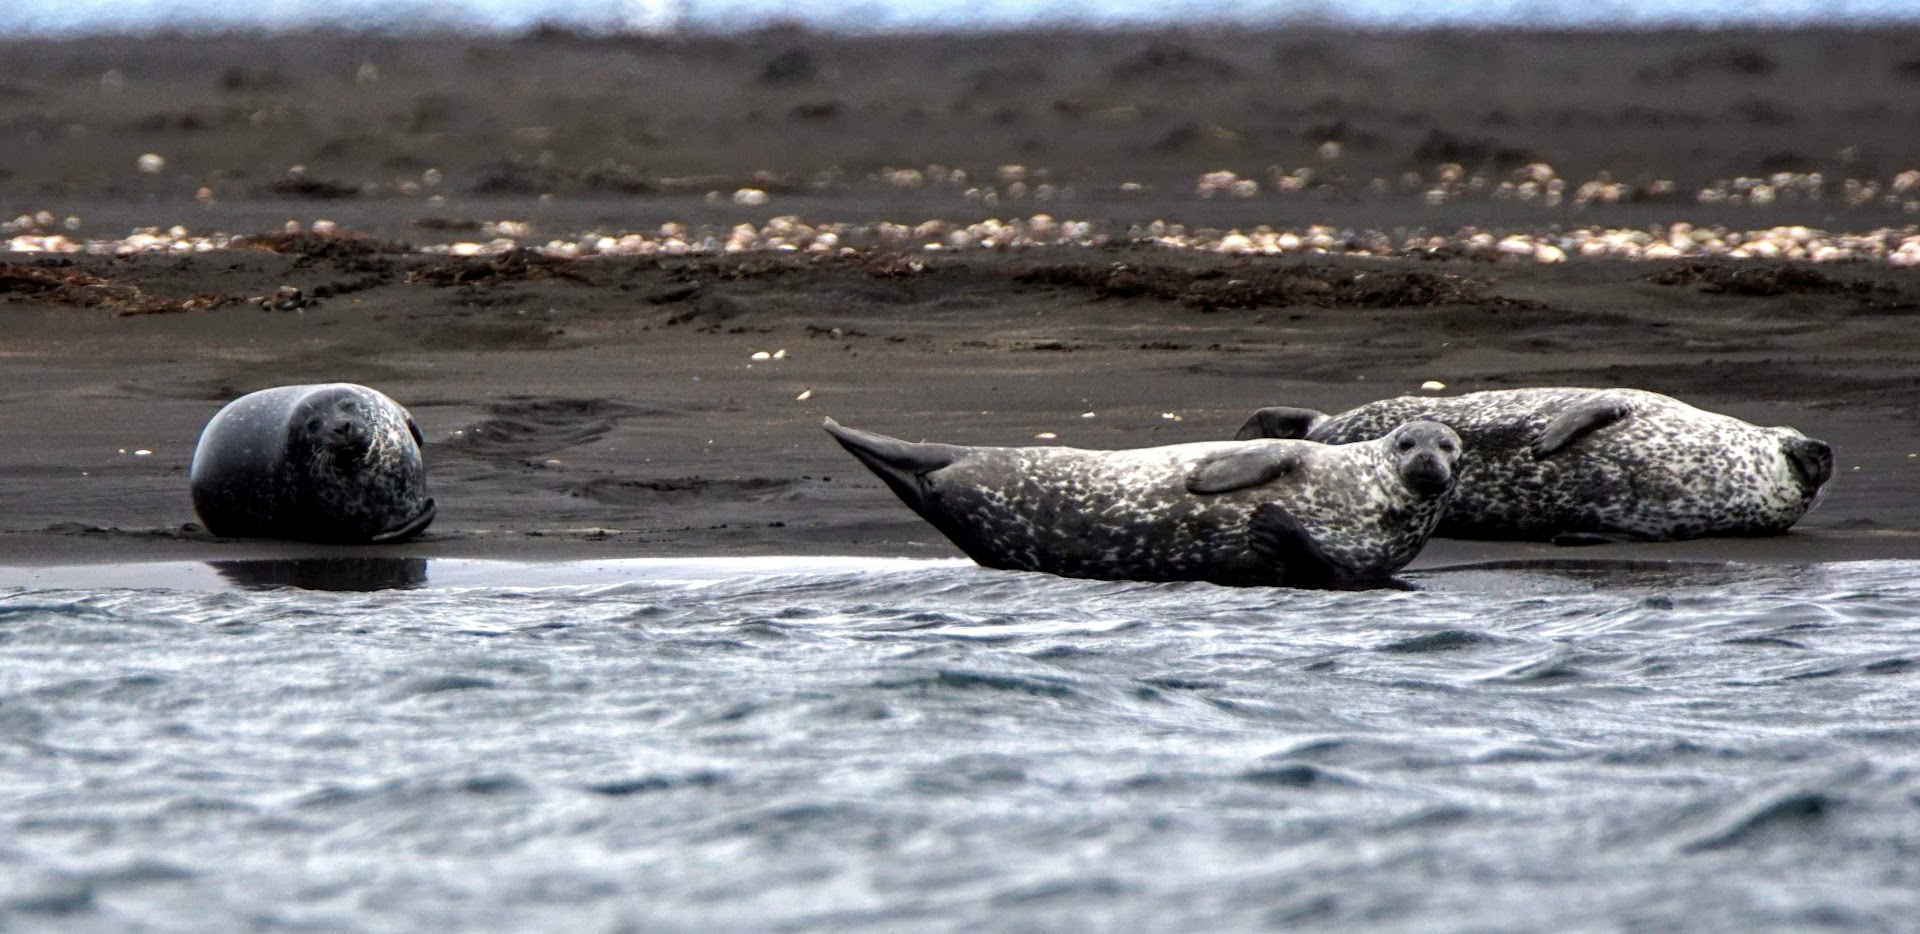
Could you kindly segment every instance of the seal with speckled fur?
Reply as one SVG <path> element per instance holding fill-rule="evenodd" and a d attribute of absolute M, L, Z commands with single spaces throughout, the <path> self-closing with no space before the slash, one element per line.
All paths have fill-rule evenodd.
<path fill-rule="evenodd" d="M 910 506 L 982 566 L 1076 577 L 1153 581 L 1198 580 L 1233 585 L 1339 586 L 1384 581 L 1416 556 L 1436 526 L 1453 485 L 1461 446 L 1452 430 L 1431 422 L 1411 423 L 1372 443 L 1337 447 L 1302 441 L 1211 442 L 1119 451 L 1096 451 L 1059 447 L 970 447 L 905 441 L 843 427 L 828 418 L 824 428 Z"/>
<path fill-rule="evenodd" d="M 419 430 L 406 410 L 389 397 L 361 385 L 336 383 L 277 387 L 243 395 L 219 411 L 204 429 L 195 451 L 189 478 L 194 507 L 208 531 L 221 537 L 263 537 L 334 543 L 393 543 L 415 537 L 432 522 L 436 503 L 427 496 Z"/>
<path fill-rule="evenodd" d="M 1578 545 L 1611 540 L 1679 540 L 1707 536 L 1782 534 L 1813 506 L 1834 469 L 1831 446 L 1786 427 L 1763 427 L 1687 405 L 1665 395 L 1634 389 L 1539 388 L 1477 392 L 1454 397 L 1403 397 L 1375 402 L 1331 417 L 1309 409 L 1278 407 L 1258 410 L 1239 431 L 1238 438 L 1301 438 L 1342 445 L 1377 438 L 1410 419 L 1429 419 L 1450 425 L 1462 437 L 1465 449 L 1458 486 L 1437 534 L 1445 537 L 1549 540 Z"/>

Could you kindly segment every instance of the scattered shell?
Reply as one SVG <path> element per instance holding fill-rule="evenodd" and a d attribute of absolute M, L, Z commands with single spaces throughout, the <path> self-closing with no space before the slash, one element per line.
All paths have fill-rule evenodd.
<path fill-rule="evenodd" d="M 811 388 L 804 390 L 795 397 L 795 401 L 801 401 L 803 402 L 809 400 L 813 394 Z"/>
<path fill-rule="evenodd" d="M 149 456 L 153 453 L 150 449 L 138 449 L 132 452 L 136 456 Z"/>
<path fill-rule="evenodd" d="M 772 353 L 772 359 L 779 360 L 785 359 L 789 353 L 784 349 L 779 349 Z"/>
<path fill-rule="evenodd" d="M 1049 440 L 1057 438 L 1059 436 L 1054 432 L 1046 431 L 1035 434 L 1034 438 L 1040 440 Z"/>
<path fill-rule="evenodd" d="M 1083 419 L 1091 419 L 1096 417 L 1098 413 L 1091 411 L 1081 413 L 1080 417 Z"/>
<path fill-rule="evenodd" d="M 765 351 L 760 351 L 752 354 L 750 359 L 757 362 L 762 361 L 766 361 L 772 359 L 772 354 Z"/>

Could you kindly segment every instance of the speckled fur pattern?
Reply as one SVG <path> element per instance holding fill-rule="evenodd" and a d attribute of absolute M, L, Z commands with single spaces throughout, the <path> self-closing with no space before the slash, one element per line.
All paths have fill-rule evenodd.
<path fill-rule="evenodd" d="M 434 501 L 426 495 L 425 468 L 408 412 L 391 398 L 364 386 L 342 383 L 277 387 L 248 394 L 225 406 L 205 427 L 194 455 L 190 481 L 195 509 L 210 532 L 223 537 L 264 537 L 343 543 L 401 540 L 421 532 L 433 516 Z"/>
<path fill-rule="evenodd" d="M 1477 392 L 1454 397 L 1402 397 L 1369 404 L 1321 421 L 1306 435 L 1311 440 L 1339 444 L 1369 441 L 1410 419 L 1429 419 L 1449 425 L 1461 436 L 1465 451 L 1457 488 L 1438 533 L 1446 537 L 1547 539 L 1579 533 L 1622 536 L 1643 540 L 1678 540 L 1717 535 L 1765 535 L 1785 532 L 1816 503 L 1820 490 L 1795 473 L 1784 444 L 1817 444 L 1793 428 L 1757 426 L 1729 416 L 1705 411 L 1658 393 L 1629 389 L 1542 388 Z M 1529 445 L 1556 415 L 1597 398 L 1622 403 L 1628 416 L 1579 438 L 1559 452 L 1536 459 Z"/>
<path fill-rule="evenodd" d="M 1111 452 L 1058 447 L 969 447 L 947 466 L 888 480 L 903 499 L 977 562 L 993 568 L 1036 571 L 1072 577 L 1158 581 L 1197 580 L 1236 585 L 1292 584 L 1297 578 L 1256 552 L 1249 539 L 1250 518 L 1256 508 L 1272 502 L 1289 511 L 1339 569 L 1342 581 L 1383 580 L 1412 560 L 1428 540 L 1442 513 L 1448 491 L 1418 492 L 1404 482 L 1390 438 L 1343 447 L 1284 440 L 1198 443 Z M 1262 485 L 1211 495 L 1189 493 L 1186 484 L 1197 468 L 1219 456 L 1266 444 L 1300 456 L 1299 467 Z M 1451 433 L 1432 425 L 1457 446 L 1447 458 L 1449 488 L 1459 443 Z"/>

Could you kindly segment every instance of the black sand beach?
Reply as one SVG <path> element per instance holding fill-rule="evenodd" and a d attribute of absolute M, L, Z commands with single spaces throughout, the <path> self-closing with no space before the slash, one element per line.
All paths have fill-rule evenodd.
<path fill-rule="evenodd" d="M 440 517 L 426 537 L 381 553 L 496 558 L 791 554 L 946 556 L 956 553 L 824 436 L 821 417 L 910 438 L 1120 447 L 1228 437 L 1252 407 L 1285 403 L 1334 410 L 1441 380 L 1450 392 L 1532 385 L 1639 386 L 1765 424 L 1791 424 L 1835 444 L 1840 470 L 1821 506 L 1784 538 L 1582 548 L 1435 541 L 1418 566 L 1521 557 L 1630 557 L 1782 562 L 1920 556 L 1920 272 L 1863 249 L 1848 262 L 1659 254 L 1679 222 L 1743 234 L 1803 226 L 1804 253 L 1851 234 L 1894 245 L 1919 232 L 1899 173 L 1920 165 L 1920 31 L 1358 35 L 1298 30 L 1221 34 L 841 39 L 782 30 L 729 39 L 234 37 L 13 42 L 0 52 L 0 206 L 13 236 L 106 244 L 150 226 L 159 237 L 304 231 L 218 251 L 0 254 L 0 564 L 35 564 L 327 553 L 317 546 L 212 540 L 195 526 L 184 479 L 198 430 L 223 403 L 244 391 L 295 381 L 362 381 L 402 400 L 421 423 Z M 725 243 L 736 223 L 755 225 L 755 248 L 729 256 L 447 257 L 418 249 L 507 239 L 527 248 L 659 232 L 670 221 Z M 981 248 L 967 224 L 1037 216 L 1088 223 L 1085 245 Z M 1285 234 L 1324 224 L 1336 248 L 1263 257 L 1194 249 L 1264 225 Z M 1502 251 L 1502 239 L 1566 243 L 1575 229 L 1641 233 L 1640 260 Z M 767 241 L 775 218 L 846 224 L 849 249 L 781 252 Z M 1249 197 L 1200 188 L 1219 170 L 1258 185 Z M 888 240 L 880 223 L 942 225 Z M 247 301 L 298 288 L 283 309 Z"/>

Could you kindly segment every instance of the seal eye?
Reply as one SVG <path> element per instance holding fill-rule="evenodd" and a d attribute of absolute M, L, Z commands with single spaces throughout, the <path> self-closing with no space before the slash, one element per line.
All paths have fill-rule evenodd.
<path fill-rule="evenodd" d="M 317 433 L 322 428 L 322 421 L 318 418 L 314 418 L 309 420 L 306 426 L 308 431 Z"/>
<path fill-rule="evenodd" d="M 1406 438 L 1402 438 L 1397 444 L 1397 449 L 1403 452 L 1410 451 L 1415 447 L 1415 443 L 1412 439 Z"/>

